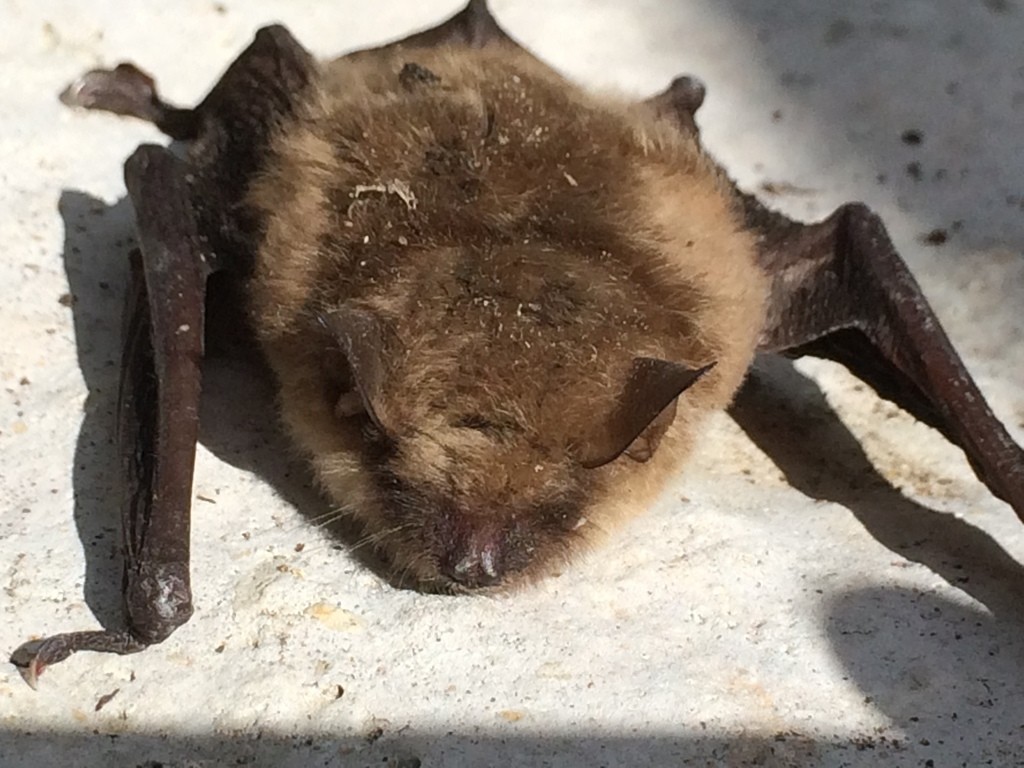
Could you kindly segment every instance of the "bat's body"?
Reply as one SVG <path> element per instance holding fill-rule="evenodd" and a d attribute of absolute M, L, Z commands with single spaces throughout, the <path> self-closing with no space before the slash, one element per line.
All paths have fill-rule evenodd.
<path fill-rule="evenodd" d="M 511 45 L 482 49 L 384 51 L 331 63 L 301 114 L 281 131 L 249 198 L 265 228 L 250 284 L 251 318 L 280 384 L 284 423 L 312 458 L 331 500 L 366 524 L 395 565 L 423 582 L 477 587 L 546 565 L 578 537 L 606 529 L 619 510 L 643 509 L 647 489 L 678 466 L 702 411 L 726 406 L 749 364 L 763 323 L 767 286 L 728 184 L 689 137 L 654 109 L 594 99 Z M 714 368 L 688 391 L 656 437 L 647 425 L 667 403 L 663 400 L 628 433 L 618 434 L 610 422 L 623 401 L 634 411 L 655 394 L 652 385 L 625 392 L 637 358 L 685 373 L 714 362 Z M 352 335 L 373 335 L 345 354 Z M 642 428 L 641 443 L 615 462 Z M 379 368 L 378 382 L 364 371 Z M 666 397 L 674 399 L 687 377 Z"/>
<path fill-rule="evenodd" d="M 693 118 L 704 92 L 691 78 L 680 78 L 662 95 L 636 105 L 596 99 L 563 80 L 504 35 L 479 1 L 446 23 L 396 44 L 317 66 L 282 27 L 265 29 L 194 111 L 168 107 L 134 66 L 87 75 L 68 96 L 73 103 L 144 117 L 191 145 L 184 164 L 159 147 L 141 147 L 125 169 L 137 213 L 141 250 L 130 298 L 122 384 L 121 429 L 128 485 L 125 516 L 127 630 L 64 635 L 28 644 L 15 655 L 29 677 L 78 649 L 132 652 L 161 641 L 189 617 L 188 520 L 206 275 L 218 268 L 232 273 L 246 298 L 248 318 L 279 382 L 284 421 L 337 506 L 360 521 L 394 566 L 427 587 L 460 590 L 513 583 L 540 573 L 624 512 L 637 510 L 680 465 L 704 411 L 727 406 L 757 350 L 832 357 L 961 447 L 988 487 L 1024 515 L 1024 456 L 986 406 L 875 216 L 861 205 L 844 206 L 825 222 L 807 227 L 768 211 L 733 186 L 700 146 Z"/>

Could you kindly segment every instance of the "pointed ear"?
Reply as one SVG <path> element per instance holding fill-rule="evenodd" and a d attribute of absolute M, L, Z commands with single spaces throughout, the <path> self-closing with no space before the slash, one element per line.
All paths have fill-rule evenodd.
<path fill-rule="evenodd" d="M 385 332 L 382 323 L 372 311 L 344 305 L 320 317 L 322 323 L 335 339 L 349 366 L 354 384 L 364 409 L 371 420 L 385 435 L 393 434 L 381 420 L 377 406 L 384 387 L 386 373 L 385 358 Z"/>
<path fill-rule="evenodd" d="M 613 409 L 602 421 L 594 426 L 587 438 L 577 446 L 577 457 L 580 464 L 587 468 L 597 468 L 612 461 L 628 450 L 630 456 L 639 461 L 647 461 L 675 416 L 675 400 L 713 367 L 715 362 L 696 369 L 680 364 L 652 358 L 641 357 L 634 359 L 631 373 Z M 643 442 L 636 440 L 649 429 L 651 433 Z"/>

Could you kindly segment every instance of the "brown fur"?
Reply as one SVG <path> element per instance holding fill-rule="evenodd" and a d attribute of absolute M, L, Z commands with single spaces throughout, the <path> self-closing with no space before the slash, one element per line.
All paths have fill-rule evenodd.
<path fill-rule="evenodd" d="M 763 318 L 766 285 L 725 181 L 692 139 L 645 105 L 592 97 L 517 49 L 500 45 L 480 50 L 449 48 L 374 52 L 326 64 L 304 113 L 280 132 L 268 170 L 252 189 L 250 201 L 267 219 L 251 287 L 251 312 L 259 337 L 279 380 L 284 422 L 299 445 L 310 454 L 323 488 L 342 509 L 364 523 L 396 567 L 425 584 L 452 585 L 442 572 L 451 548 L 499 541 L 508 577 L 531 577 L 549 569 L 625 515 L 641 510 L 681 464 L 703 413 L 727 405 L 750 362 Z M 598 469 L 581 468 L 573 453 L 593 423 L 609 414 L 638 355 L 716 368 L 680 397 L 676 417 L 650 461 L 636 462 L 625 455 Z M 373 406 L 388 435 L 351 412 L 353 375 L 321 319 L 342 305 L 369 311 L 386 331 L 380 352 L 387 376 Z"/>

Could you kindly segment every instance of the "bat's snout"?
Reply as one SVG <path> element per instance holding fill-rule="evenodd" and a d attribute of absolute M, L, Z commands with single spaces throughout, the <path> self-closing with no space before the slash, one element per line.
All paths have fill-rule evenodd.
<path fill-rule="evenodd" d="M 516 534 L 510 527 L 495 521 L 465 516 L 458 520 L 448 519 L 445 534 L 441 538 L 442 550 L 439 554 L 439 569 L 442 575 L 460 587 L 474 589 L 498 586 L 522 569 L 526 563 L 521 548 L 515 546 Z"/>

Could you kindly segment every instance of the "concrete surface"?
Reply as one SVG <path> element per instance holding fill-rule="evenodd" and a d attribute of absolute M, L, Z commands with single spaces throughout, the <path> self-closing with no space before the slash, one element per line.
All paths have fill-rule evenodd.
<path fill-rule="evenodd" d="M 51 766 L 643 765 L 1024 766 L 1024 526 L 977 482 L 957 451 L 828 363 L 768 364 L 738 410 L 744 430 L 724 414 L 713 423 L 701 454 L 657 506 L 621 531 L 611 545 L 535 588 L 501 599 L 452 599 L 395 590 L 311 522 L 326 509 L 274 430 L 269 394 L 242 362 L 215 359 L 210 367 L 195 488 L 194 563 L 197 615 L 166 644 L 129 658 L 82 655 L 49 671 L 34 694 L 10 666 L 0 671 L 0 766 Z M 710 89 L 700 120 L 707 144 L 745 185 L 796 216 L 818 218 L 846 199 L 863 199 L 880 211 L 997 413 L 1024 438 L 1024 257 L 1024 8 L 1015 0 L 895 0 L 841 4 L 802 0 L 493 0 L 494 11 L 512 33 L 554 64 L 586 83 L 650 94 L 681 72 L 699 73 Z M 0 1 L 0 236 L 5 255 L 0 262 L 0 451 L 1 650 L 34 636 L 117 621 L 115 457 L 110 441 L 124 259 L 133 237 L 119 166 L 136 144 L 159 136 L 138 122 L 69 112 L 55 98 L 66 83 L 86 68 L 130 58 L 157 75 L 166 96 L 188 104 L 198 99 L 262 23 L 283 20 L 312 51 L 325 55 L 380 41 L 450 14 L 459 0 L 136 2 Z M 921 239 L 938 228 L 949 235 L 941 247 Z M 777 466 L 759 446 L 782 446 Z"/>

